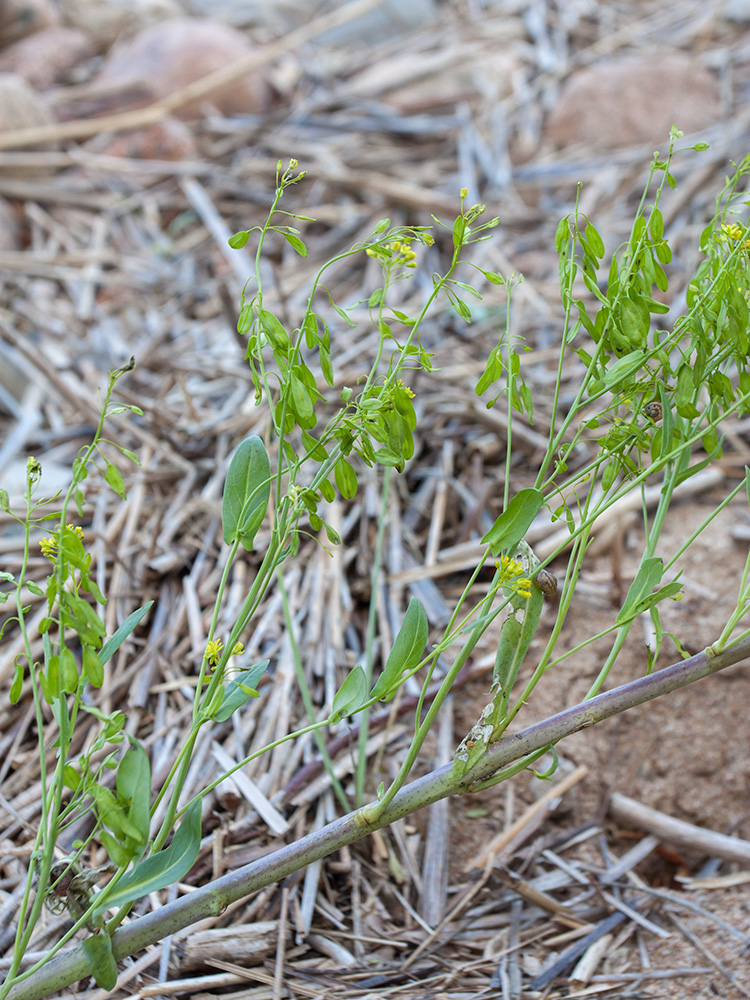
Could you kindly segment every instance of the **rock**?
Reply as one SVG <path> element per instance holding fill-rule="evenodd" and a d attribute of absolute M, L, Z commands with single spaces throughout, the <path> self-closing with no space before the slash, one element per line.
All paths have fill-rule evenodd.
<path fill-rule="evenodd" d="M 20 236 L 20 226 L 12 207 L 10 203 L 5 199 L 0 196 L 0 251 L 15 251 L 21 249 Z"/>
<path fill-rule="evenodd" d="M 51 0 L 0 0 L 0 48 L 36 32 L 57 25 L 59 21 L 59 15 Z"/>
<path fill-rule="evenodd" d="M 115 41 L 123 35 L 132 35 L 159 22 L 183 15 L 183 10 L 177 0 L 62 0 L 61 7 L 63 20 L 66 25 L 86 32 L 95 40 L 100 50 L 108 50 Z"/>
<path fill-rule="evenodd" d="M 193 159 L 198 155 L 197 145 L 191 131 L 185 123 L 171 116 L 167 117 L 149 126 L 118 135 L 107 145 L 96 151 L 103 155 L 131 158 L 175 161 Z"/>
<path fill-rule="evenodd" d="M 41 97 L 20 77 L 13 74 L 0 74 L 0 132 L 53 123 L 53 117 Z"/>
<path fill-rule="evenodd" d="M 575 73 L 564 86 L 558 101 L 548 117 L 544 136 L 558 148 L 580 142 L 596 151 L 605 151 L 639 143 L 665 144 L 673 124 L 688 134 L 716 124 L 721 115 L 718 85 L 713 76 L 692 57 L 673 54 L 657 59 L 629 58 L 590 67 Z"/>
<path fill-rule="evenodd" d="M 33 87 L 42 90 L 63 81 L 67 73 L 93 56 L 95 52 L 92 42 L 85 33 L 69 28 L 54 26 L 44 29 L 14 43 L 0 53 L 0 73 L 13 73 L 21 77 Z"/>
<path fill-rule="evenodd" d="M 116 84 L 126 87 L 138 84 L 146 87 L 152 101 L 164 97 L 252 52 L 253 47 L 245 36 L 230 26 L 206 19 L 180 18 L 166 21 L 140 32 L 137 36 L 114 47 L 96 81 L 108 88 Z M 267 109 L 271 99 L 270 88 L 261 74 L 254 72 L 243 75 L 201 99 L 177 109 L 176 114 L 183 118 L 198 117 L 208 106 L 225 115 L 258 113 Z M 140 105 L 150 102 L 142 99 Z"/>

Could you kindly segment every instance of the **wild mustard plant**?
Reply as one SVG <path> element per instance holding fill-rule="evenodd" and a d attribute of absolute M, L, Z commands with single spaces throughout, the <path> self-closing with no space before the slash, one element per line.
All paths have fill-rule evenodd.
<path fill-rule="evenodd" d="M 549 444 L 532 487 L 512 492 L 511 457 L 515 415 L 533 420 L 533 392 L 522 375 L 522 343 L 511 340 L 509 323 L 475 388 L 508 411 L 508 453 L 503 511 L 483 540 L 486 551 L 469 577 L 443 635 L 433 637 L 421 602 L 412 598 L 383 669 L 375 676 L 370 639 L 364 659 L 343 680 L 324 718 L 303 689 L 310 724 L 271 746 L 359 714 L 365 735 L 367 714 L 376 703 L 392 699 L 410 676 L 422 682 L 411 741 L 395 779 L 350 817 L 346 843 L 442 795 L 490 786 L 537 761 L 565 732 L 518 754 L 500 771 L 483 765 L 548 669 L 597 638 L 611 634 L 613 643 L 588 697 L 600 691 L 636 618 L 648 613 L 656 629 L 657 647 L 643 664 L 650 671 L 664 637 L 659 605 L 682 594 L 675 563 L 697 532 L 669 557 L 656 552 L 675 489 L 721 453 L 720 423 L 729 414 L 750 412 L 748 341 L 750 241 L 740 180 L 750 173 L 749 157 L 718 198 L 716 215 L 702 236 L 703 262 L 688 287 L 686 312 L 667 331 L 659 327 L 671 256 L 659 205 L 680 135 L 674 130 L 666 159 L 655 158 L 629 237 L 602 271 L 607 249 L 595 225 L 577 209 L 562 221 L 555 236 L 564 316 Z M 280 208 L 285 192 L 305 178 L 294 160 L 277 168 L 275 196 L 266 222 L 231 238 L 235 248 L 257 238 L 256 273 L 243 292 L 238 322 L 258 404 L 269 407 L 277 447 L 272 465 L 268 443 L 253 435 L 238 446 L 229 465 L 222 502 L 223 539 L 229 548 L 197 680 L 191 728 L 162 787 L 152 789 L 149 758 L 136 738 L 124 733 L 124 713 L 105 715 L 83 702 L 83 690 L 103 684 L 106 661 L 148 613 L 148 604 L 132 614 L 109 640 L 96 608 L 106 602 L 93 581 L 85 534 L 68 515 L 69 503 L 86 504 L 82 484 L 99 459 L 106 482 L 124 496 L 124 478 L 106 456 L 103 428 L 122 369 L 111 376 L 94 440 L 75 460 L 72 483 L 42 548 L 53 569 L 43 591 L 28 578 L 31 529 L 47 518 L 37 494 L 41 472 L 38 462 L 28 461 L 25 559 L 14 585 L 16 621 L 24 637 L 27 657 L 16 664 L 11 701 L 30 685 L 36 713 L 42 774 L 42 815 L 17 928 L 15 953 L 0 996 L 43 996 L 43 961 L 21 972 L 21 964 L 46 900 L 68 908 L 75 923 L 47 958 L 81 929 L 86 967 L 104 989 L 116 983 L 115 931 L 136 899 L 181 880 L 195 861 L 200 840 L 200 793 L 181 809 L 178 805 L 200 730 L 227 720 L 254 696 L 267 659 L 240 673 L 232 667 L 268 589 L 278 584 L 289 627 L 291 618 L 279 568 L 297 553 L 302 533 L 325 534 L 330 546 L 340 541 L 325 519 L 325 503 L 356 496 L 360 464 L 400 473 L 414 455 L 413 372 L 433 373 L 433 358 L 419 339 L 425 319 L 441 297 L 467 323 L 480 291 L 457 274 L 468 247 L 487 237 L 499 220 L 482 221 L 485 206 L 463 204 L 451 226 L 435 221 L 453 242 L 449 263 L 416 315 L 389 305 L 392 286 L 408 278 L 435 237 L 424 227 L 393 227 L 385 218 L 367 240 L 341 252 L 317 272 L 298 324 L 291 330 L 267 307 L 259 266 L 267 241 L 281 237 L 302 257 L 308 248 L 290 220 L 307 221 Z M 644 550 L 633 581 L 609 628 L 560 656 L 555 651 L 597 519 L 618 500 L 656 480 L 661 483 L 659 504 L 651 516 L 643 503 Z M 489 703 L 457 749 L 452 767 L 406 801 L 400 793 L 460 671 L 494 622 L 501 622 Z M 356 384 L 327 396 L 312 366 L 316 360 L 328 389 L 335 388 L 336 331 L 329 322 L 355 323 L 324 282 L 333 262 L 364 255 L 378 262 L 381 277 L 366 306 L 379 338 L 375 356 Z M 263 523 L 270 522 L 271 536 L 229 635 L 216 634 L 224 595 L 240 550 L 253 551 Z M 542 562 L 524 537 L 543 506 L 568 529 L 565 542 Z M 44 663 L 33 662 L 23 588 L 47 600 L 48 613 L 42 624 Z M 750 559 L 731 620 L 707 655 L 720 659 L 750 607 Z M 60 832 L 85 812 L 92 813 L 91 833 L 60 863 L 54 859 Z M 87 752 L 71 756 L 72 734 L 80 711 L 96 714 L 102 729 Z M 533 666 L 528 663 L 545 599 L 557 591 L 559 600 L 549 639 Z M 561 407 L 563 368 L 572 352 L 584 367 L 572 404 Z M 86 869 L 89 847 L 95 839 L 109 855 L 106 871 Z M 467 263 L 483 281 L 512 291 L 514 280 Z M 471 590 L 483 569 L 494 572 L 487 593 L 475 607 Z M 206 888 L 213 913 L 233 897 L 219 884 Z M 325 853 L 325 830 L 312 847 L 299 851 L 300 866 Z M 568 549 L 566 568 L 559 583 L 545 566 Z M 706 522 L 749 485 L 746 475 Z M 448 664 L 435 695 L 428 695 L 441 659 Z M 589 443 L 585 464 L 574 466 L 576 444 Z M 357 803 L 364 788 L 364 753 L 357 772 Z M 70 958 L 68 982 L 80 977 L 80 966 Z M 167 804 L 157 830 L 151 820 L 163 800 Z M 47 768 L 49 740 L 54 735 L 54 766 Z M 331 776 L 343 807 L 349 795 Z M 44 702 L 52 709 L 54 730 L 45 721 Z M 8 494 L 0 491 L 0 506 L 9 511 Z"/>

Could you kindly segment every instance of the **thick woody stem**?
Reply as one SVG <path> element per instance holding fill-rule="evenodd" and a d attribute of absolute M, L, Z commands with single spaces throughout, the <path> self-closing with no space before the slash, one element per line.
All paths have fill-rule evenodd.
<path fill-rule="evenodd" d="M 451 763 L 405 786 L 373 824 L 367 821 L 367 806 L 270 854 L 118 929 L 113 937 L 113 952 L 119 961 L 200 920 L 218 915 L 231 903 L 285 877 L 389 824 L 441 799 L 469 791 L 472 785 L 531 753 L 601 721 L 694 682 L 741 661 L 750 655 L 750 636 L 716 654 L 708 650 L 576 705 L 492 744 L 473 770 L 458 778 Z M 87 962 L 80 946 L 58 955 L 37 972 L 9 992 L 9 1000 L 40 1000 L 89 975 Z"/>

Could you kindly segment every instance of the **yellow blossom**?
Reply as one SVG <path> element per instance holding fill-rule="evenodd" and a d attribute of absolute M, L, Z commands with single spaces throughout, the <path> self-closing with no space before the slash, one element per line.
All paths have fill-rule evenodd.
<path fill-rule="evenodd" d="M 215 666 L 219 661 L 224 644 L 221 639 L 212 639 L 207 644 L 204 656 L 210 665 Z"/>
<path fill-rule="evenodd" d="M 743 228 L 737 224 L 722 224 L 720 238 L 726 240 L 738 241 L 744 237 L 745 233 Z"/>
<path fill-rule="evenodd" d="M 244 646 L 242 642 L 236 642 L 233 648 L 231 655 L 236 656 L 242 655 L 244 652 Z"/>
<path fill-rule="evenodd" d="M 415 394 L 413 390 L 408 386 L 404 383 L 403 379 L 397 379 L 397 386 L 404 391 L 409 398 L 415 398 Z"/>
<path fill-rule="evenodd" d="M 43 538 L 40 543 L 40 548 L 43 555 L 50 560 L 54 561 L 55 554 L 57 547 L 57 540 L 55 536 L 48 538 Z"/>

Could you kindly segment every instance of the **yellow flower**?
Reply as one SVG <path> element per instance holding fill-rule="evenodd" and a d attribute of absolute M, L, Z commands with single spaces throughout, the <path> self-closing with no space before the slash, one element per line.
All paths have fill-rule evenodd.
<path fill-rule="evenodd" d="M 236 656 L 242 655 L 244 652 L 244 646 L 242 642 L 237 642 L 233 647 L 231 655 Z"/>
<path fill-rule="evenodd" d="M 531 580 L 527 578 L 523 578 L 517 582 L 515 586 L 516 593 L 524 599 L 528 599 L 531 595 Z"/>
<path fill-rule="evenodd" d="M 215 666 L 219 661 L 221 656 L 221 652 L 224 646 L 223 642 L 219 639 L 212 639 L 207 644 L 204 656 L 210 665 Z"/>
<path fill-rule="evenodd" d="M 737 241 L 743 238 L 744 234 L 744 229 L 740 226 L 736 224 L 723 224 L 721 227 L 721 233 L 720 238 L 727 240 Z"/>
<path fill-rule="evenodd" d="M 43 555 L 51 561 L 54 561 L 55 554 L 57 547 L 57 540 L 55 536 L 48 538 L 43 538 L 40 543 L 40 548 Z"/>
<path fill-rule="evenodd" d="M 397 379 L 397 386 L 404 391 L 409 398 L 415 398 L 415 394 L 413 390 L 408 386 L 404 383 L 403 379 Z"/>

